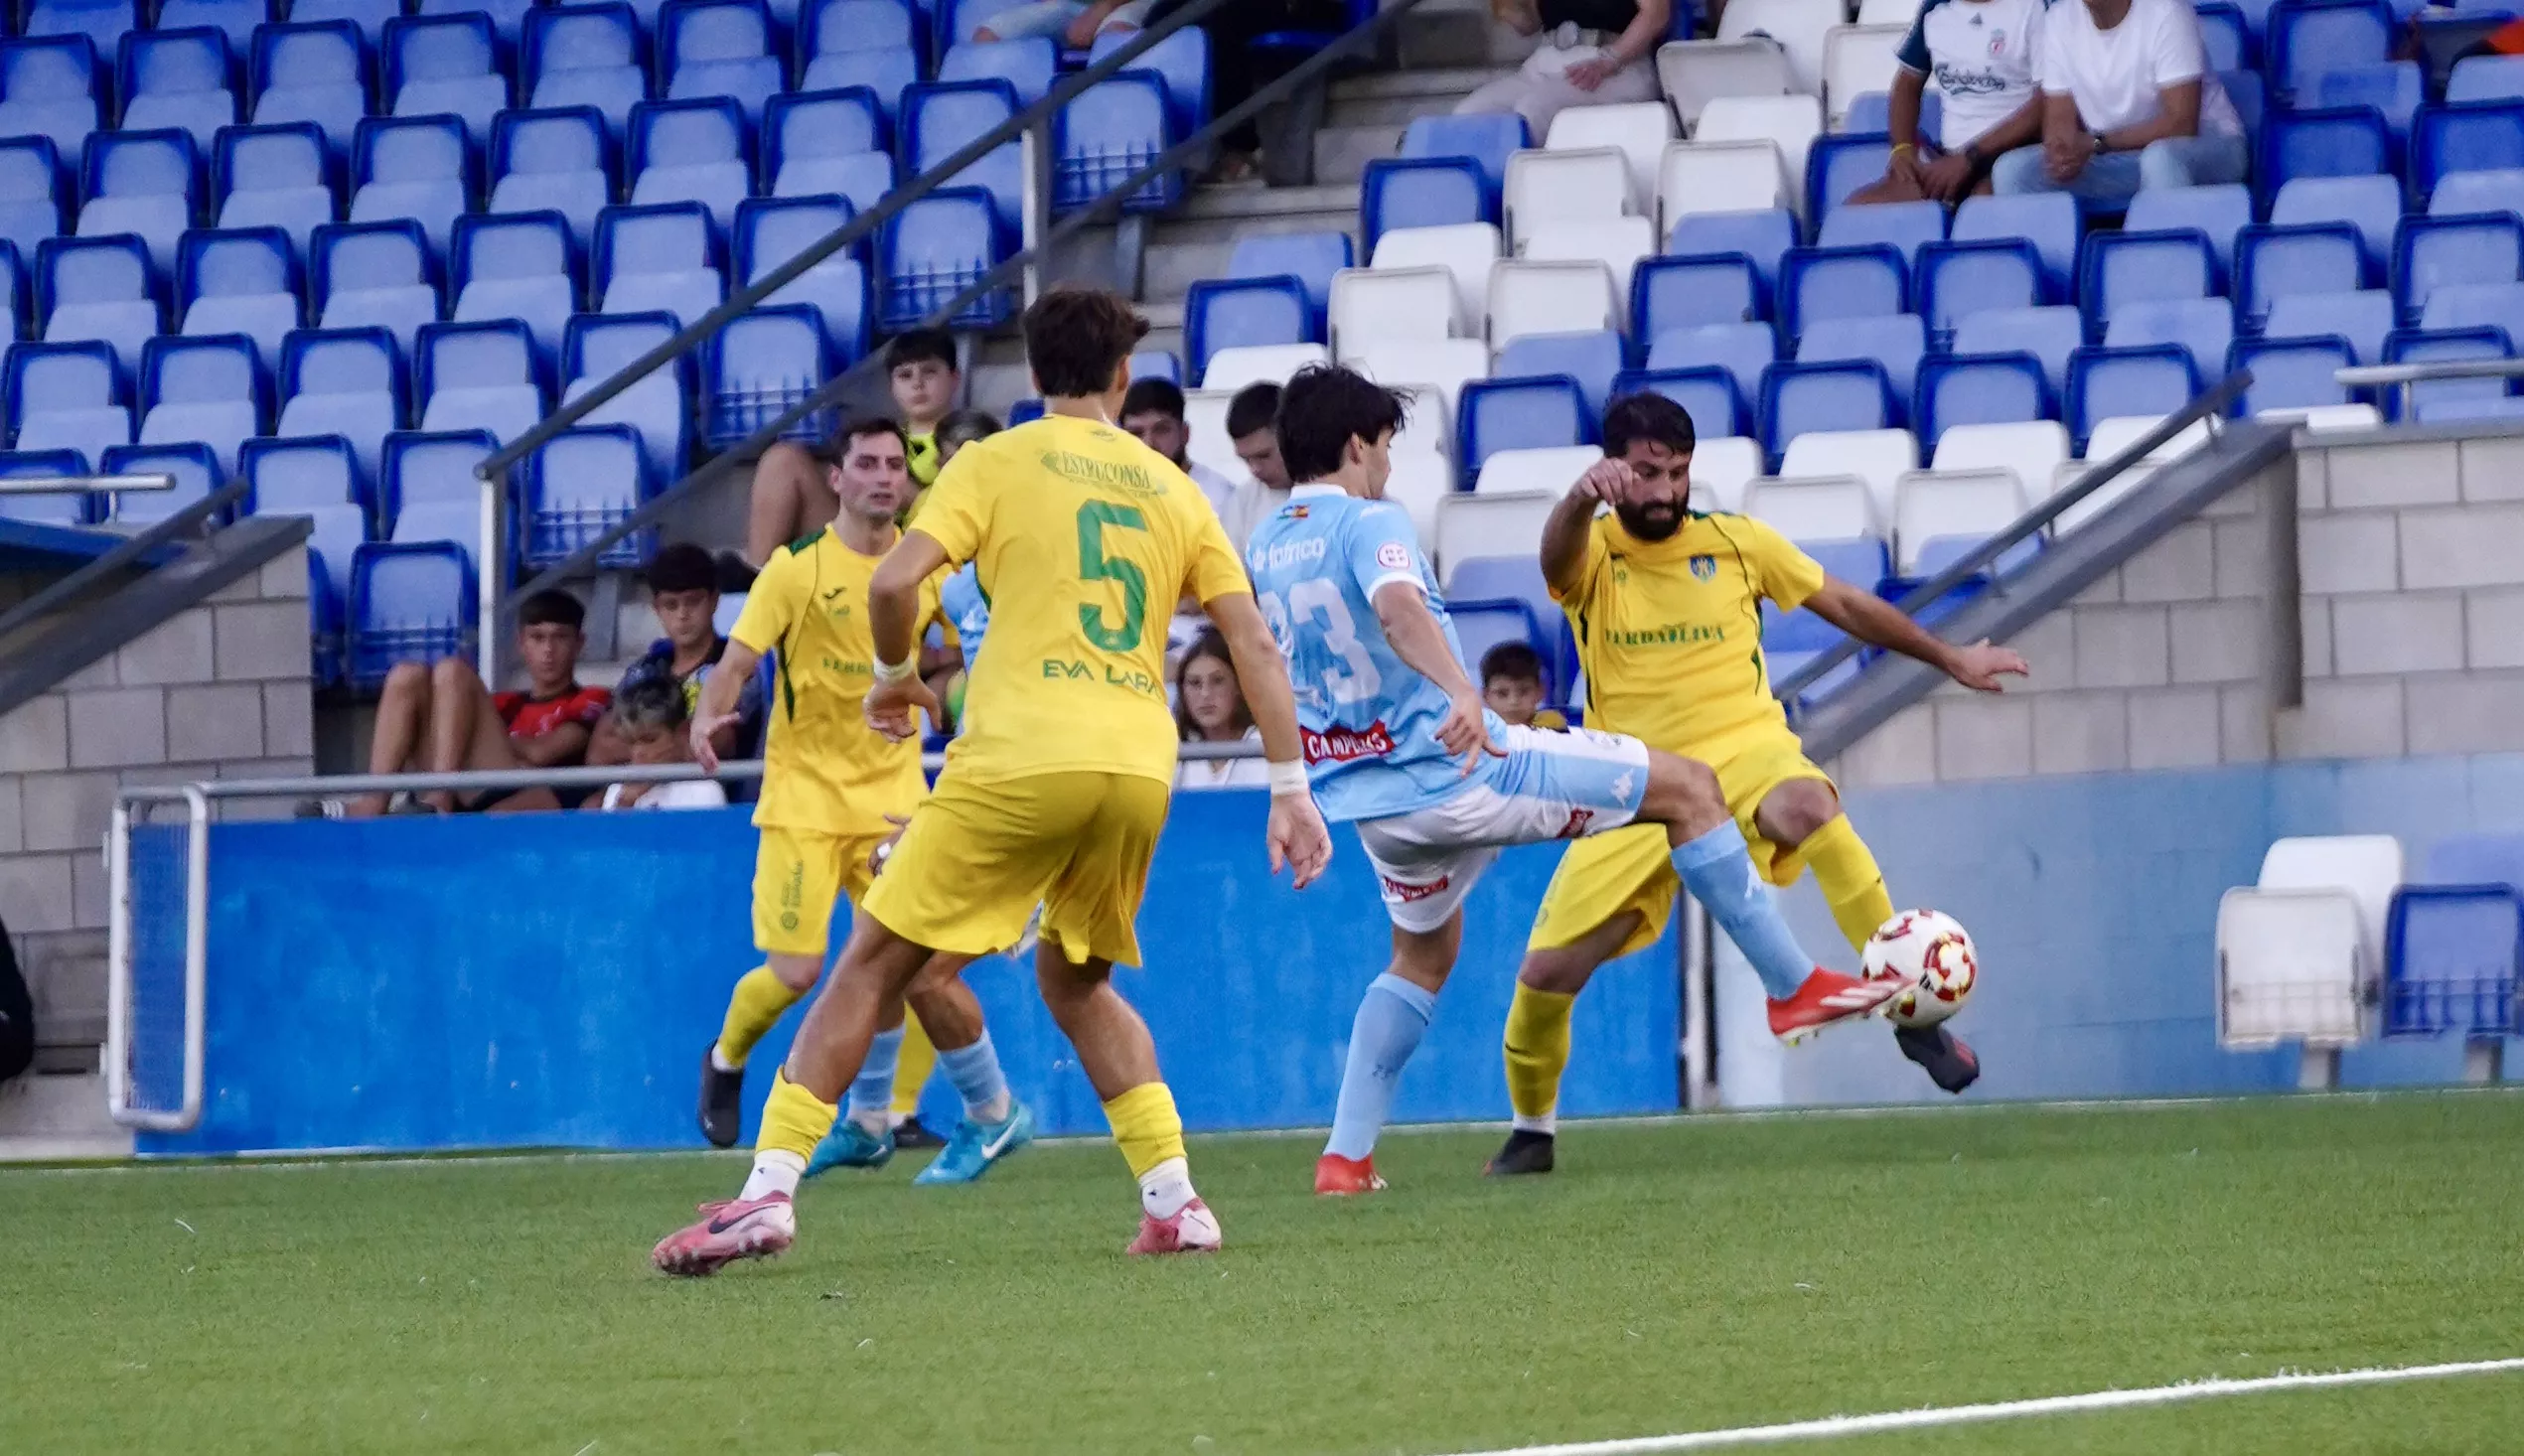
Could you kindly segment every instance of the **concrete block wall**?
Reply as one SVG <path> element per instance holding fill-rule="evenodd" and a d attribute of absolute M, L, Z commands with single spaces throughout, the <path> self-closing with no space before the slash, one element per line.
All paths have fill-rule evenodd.
<path fill-rule="evenodd" d="M 0 908 L 35 996 L 41 1035 L 51 1045 L 94 1041 L 103 1034 L 107 888 L 102 847 L 115 792 L 120 788 L 216 779 L 309 774 L 314 766 L 306 567 L 303 547 L 294 549 L 63 680 L 55 688 L 0 716 Z M 231 818 L 287 812 L 290 804 L 230 805 Z"/>

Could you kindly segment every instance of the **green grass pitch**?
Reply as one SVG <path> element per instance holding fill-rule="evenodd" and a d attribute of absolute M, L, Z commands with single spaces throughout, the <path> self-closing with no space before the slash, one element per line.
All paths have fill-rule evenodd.
<path fill-rule="evenodd" d="M 2524 1095 L 2482 1092 L 2084 1108 L 1988 1107 L 1872 1116 L 1707 1117 L 1566 1129 L 1558 1175 L 1497 1184 L 1476 1176 L 1494 1131 L 1395 1134 L 1379 1154 L 1392 1191 L 1354 1202 L 1309 1197 L 1310 1137 L 1197 1139 L 1193 1167 L 1229 1238 L 1217 1258 L 1128 1261 L 1136 1201 L 1117 1154 L 1097 1143 L 1038 1146 L 969 1189 L 912 1189 L 915 1159 L 807 1186 L 798 1251 L 691 1283 L 650 1273 L 648 1245 L 740 1180 L 741 1159 L 684 1155 L 1 1172 L 0 1448 L 24 1452 L 718 1452 L 1436 1453 L 1694 1430 L 2198 1380 L 2524 1356 Z M 2524 1451 L 2524 1374 L 2303 1391 L 1817 1442 L 1827 1452 L 2476 1453 Z"/>

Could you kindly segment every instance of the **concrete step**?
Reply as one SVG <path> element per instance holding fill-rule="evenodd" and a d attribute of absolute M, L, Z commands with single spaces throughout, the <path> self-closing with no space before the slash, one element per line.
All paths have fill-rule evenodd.
<path fill-rule="evenodd" d="M 1473 90 L 1513 69 L 1507 66 L 1487 64 L 1474 66 L 1384 73 L 1337 81 L 1328 93 L 1325 120 L 1328 127 L 1389 123 L 1403 125 L 1419 116 L 1444 113 Z"/>
<path fill-rule="evenodd" d="M 1153 303 L 1179 303 L 1192 282 L 1223 275 L 1236 242 L 1242 237 L 1268 233 L 1338 231 L 1357 237 L 1358 189 L 1354 181 L 1293 188 L 1252 186 L 1201 188 L 1180 212 L 1165 218 L 1155 230 L 1147 250 L 1142 296 Z"/>
<path fill-rule="evenodd" d="M 83 1158 L 129 1157 L 133 1150 L 132 1132 L 114 1124 L 107 1112 L 105 1081 L 101 1073 L 93 1071 L 70 1075 L 31 1074 L 0 1085 L 0 1162 Z"/>

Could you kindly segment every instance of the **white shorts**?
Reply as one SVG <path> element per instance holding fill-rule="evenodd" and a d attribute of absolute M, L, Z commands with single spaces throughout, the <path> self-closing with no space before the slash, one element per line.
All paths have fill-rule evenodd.
<path fill-rule="evenodd" d="M 1646 792 L 1649 750 L 1640 739 L 1582 729 L 1558 732 L 1511 726 L 1501 744 L 1507 751 L 1474 786 L 1428 807 L 1355 824 L 1361 843 L 1376 872 L 1392 923 L 1406 931 L 1422 935 L 1444 926 L 1503 846 L 1580 838 L 1628 825 L 1636 814 Z"/>

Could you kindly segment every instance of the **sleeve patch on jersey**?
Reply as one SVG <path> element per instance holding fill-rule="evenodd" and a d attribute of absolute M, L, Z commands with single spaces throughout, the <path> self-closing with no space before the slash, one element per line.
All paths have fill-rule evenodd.
<path fill-rule="evenodd" d="M 1379 566 L 1390 569 L 1406 569 L 1410 565 L 1410 552 L 1403 543 L 1390 541 L 1379 545 L 1376 554 L 1376 560 Z"/>

